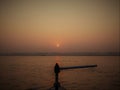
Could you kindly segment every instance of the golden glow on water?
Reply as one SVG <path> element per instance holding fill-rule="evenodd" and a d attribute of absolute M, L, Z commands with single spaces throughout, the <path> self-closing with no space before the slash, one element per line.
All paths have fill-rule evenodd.
<path fill-rule="evenodd" d="M 61 65 L 61 61 L 62 63 L 61 58 L 60 56 L 55 56 L 55 63 L 59 63 L 57 64 Z"/>
<path fill-rule="evenodd" d="M 58 47 L 59 49 L 60 45 L 58 42 L 56 46 L 57 47 Z"/>

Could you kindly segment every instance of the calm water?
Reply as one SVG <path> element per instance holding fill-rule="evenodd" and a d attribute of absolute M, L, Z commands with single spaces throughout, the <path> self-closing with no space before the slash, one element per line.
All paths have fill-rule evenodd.
<path fill-rule="evenodd" d="M 97 64 L 99 66 L 96 68 L 83 69 L 67 70 L 61 71 L 59 76 L 59 80 L 61 84 L 61 86 L 65 87 L 68 90 L 119 90 L 120 88 L 120 63 L 119 56 L 0 56 L 0 90 L 26 90 L 32 88 L 39 88 L 39 90 L 46 90 L 53 86 L 54 80 L 54 75 L 53 68 L 56 62 L 62 67 L 65 66 L 85 65 L 93 64 Z"/>

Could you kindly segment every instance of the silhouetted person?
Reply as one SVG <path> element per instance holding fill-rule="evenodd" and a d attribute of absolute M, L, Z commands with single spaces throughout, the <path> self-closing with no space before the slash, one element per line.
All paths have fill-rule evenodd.
<path fill-rule="evenodd" d="M 60 71 L 59 65 L 56 63 L 54 68 L 55 76 L 55 83 L 54 84 L 55 90 L 58 90 L 59 86 L 60 88 L 60 83 L 58 81 L 58 74 Z"/>
<path fill-rule="evenodd" d="M 60 70 L 58 63 L 56 63 L 54 69 L 55 74 L 57 74 L 61 71 Z"/>

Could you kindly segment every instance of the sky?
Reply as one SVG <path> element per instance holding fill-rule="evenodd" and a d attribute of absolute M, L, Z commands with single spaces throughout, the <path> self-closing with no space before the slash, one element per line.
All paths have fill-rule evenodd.
<path fill-rule="evenodd" d="M 119 52 L 119 44 L 120 46 L 119 37 L 119 0 L 0 0 L 0 53 L 15 52 Z"/>

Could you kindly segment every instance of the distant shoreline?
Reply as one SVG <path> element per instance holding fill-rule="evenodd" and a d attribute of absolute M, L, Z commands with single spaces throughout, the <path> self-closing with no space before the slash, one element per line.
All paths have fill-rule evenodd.
<path fill-rule="evenodd" d="M 0 53 L 0 56 L 120 56 L 120 52 L 112 52 L 98 53 L 94 52 L 90 53 L 88 52 L 80 53 L 82 52 L 72 53 L 58 53 L 55 52 L 51 53 Z"/>

